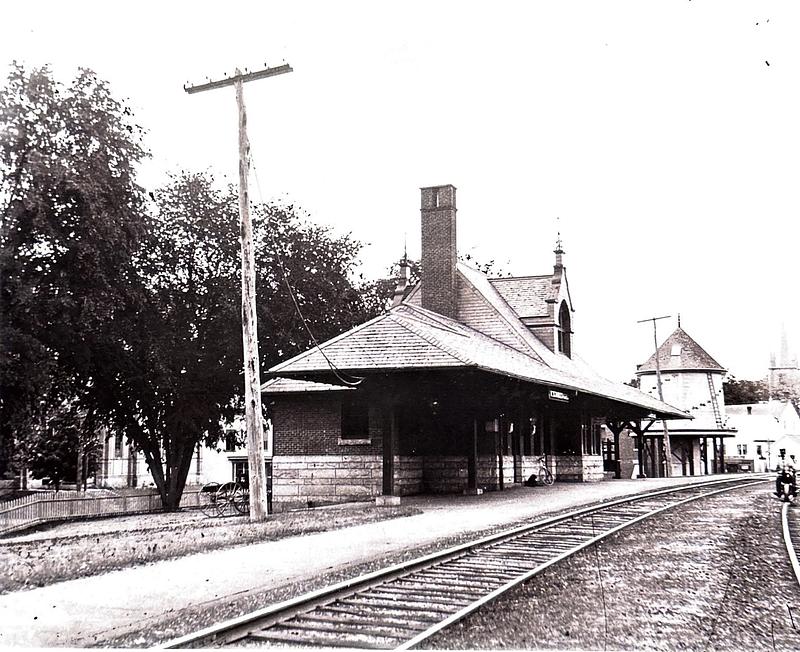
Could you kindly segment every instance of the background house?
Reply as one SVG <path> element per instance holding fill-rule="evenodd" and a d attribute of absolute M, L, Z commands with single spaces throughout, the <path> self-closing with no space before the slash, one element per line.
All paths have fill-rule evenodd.
<path fill-rule="evenodd" d="M 800 462 L 800 416 L 795 406 L 789 401 L 770 400 L 748 405 L 733 405 L 727 407 L 730 423 L 737 431 L 735 437 L 729 441 L 727 448 L 726 463 L 732 468 L 743 470 L 742 466 L 749 466 L 752 471 L 761 472 L 774 470 L 778 463 L 780 449 L 785 449 L 787 457 L 793 453 Z"/>
<path fill-rule="evenodd" d="M 210 482 L 225 482 L 239 479 L 247 476 L 247 454 L 244 439 L 244 426 L 242 420 L 238 420 L 226 425 L 223 438 L 213 447 L 202 445 L 197 446 L 187 480 L 187 486 L 204 484 Z M 117 488 L 150 486 L 154 484 L 143 455 L 137 453 L 129 447 L 123 436 L 113 435 L 104 439 L 96 468 L 96 486 Z M 272 439 L 268 434 L 265 438 L 265 448 Z M 270 428 L 271 424 L 267 422 L 264 427 Z M 270 455 L 272 451 L 266 450 L 266 455 Z"/>

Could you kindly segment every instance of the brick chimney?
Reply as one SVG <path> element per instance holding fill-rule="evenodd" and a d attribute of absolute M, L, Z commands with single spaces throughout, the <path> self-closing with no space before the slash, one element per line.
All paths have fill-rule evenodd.
<path fill-rule="evenodd" d="M 456 277 L 457 252 L 456 245 L 456 188 L 450 185 L 421 188 L 421 258 L 422 272 L 421 301 L 422 307 L 455 319 L 457 310 Z"/>

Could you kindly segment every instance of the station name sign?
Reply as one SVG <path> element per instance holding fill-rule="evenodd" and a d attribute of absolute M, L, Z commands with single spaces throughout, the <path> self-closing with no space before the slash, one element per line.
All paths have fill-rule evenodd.
<path fill-rule="evenodd" d="M 549 399 L 551 400 L 565 402 L 569 402 L 569 396 L 562 392 L 554 390 L 549 390 Z"/>

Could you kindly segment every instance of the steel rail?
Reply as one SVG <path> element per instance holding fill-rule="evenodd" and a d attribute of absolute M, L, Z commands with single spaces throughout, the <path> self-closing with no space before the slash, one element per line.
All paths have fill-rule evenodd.
<path fill-rule="evenodd" d="M 316 617 L 317 626 L 297 621 L 293 631 L 306 630 L 321 636 L 320 645 L 354 647 L 354 640 L 339 642 L 336 632 L 357 637 L 355 642 L 376 647 L 367 640 L 375 625 L 350 613 L 338 621 L 334 617 L 339 607 L 330 607 L 334 602 L 347 600 L 346 607 L 357 611 L 356 598 L 360 597 L 366 608 L 386 613 L 386 623 L 373 638 L 383 642 L 376 646 L 403 649 L 412 647 L 492 601 L 505 592 L 574 554 L 623 529 L 667 510 L 695 500 L 745 486 L 761 483 L 763 479 L 727 478 L 708 482 L 687 484 L 629 496 L 589 506 L 520 526 L 335 584 L 168 641 L 157 647 L 163 649 L 231 643 L 247 637 L 266 638 L 265 630 L 321 608 L 334 613 Z M 681 492 L 694 492 L 689 497 L 643 509 L 642 503 L 665 498 Z M 405 595 L 389 583 L 399 580 L 416 591 L 416 595 Z M 398 630 L 409 630 L 414 635 L 391 635 Z M 591 523 L 579 524 L 584 516 L 592 516 Z M 430 611 L 440 609 L 442 616 L 431 616 Z M 567 533 L 554 529 L 567 524 Z M 485 559 L 469 559 L 483 553 Z M 288 637 L 283 642 L 298 644 Z M 525 536 L 537 540 L 525 543 Z M 505 545 L 510 547 L 504 552 L 499 548 Z M 638 504 L 638 510 L 629 511 Z"/>
<path fill-rule="evenodd" d="M 789 558 L 795 577 L 800 585 L 800 566 L 789 522 L 789 509 L 790 503 L 783 503 L 781 515 L 783 537 Z"/>

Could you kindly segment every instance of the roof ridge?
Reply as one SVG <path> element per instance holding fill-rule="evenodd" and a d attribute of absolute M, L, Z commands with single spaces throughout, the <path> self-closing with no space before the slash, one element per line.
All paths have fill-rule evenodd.
<path fill-rule="evenodd" d="M 538 274 L 536 275 L 510 276 L 504 277 L 489 277 L 487 274 L 487 279 L 492 283 L 496 281 L 511 281 L 515 280 L 536 279 L 552 278 L 552 274 Z"/>

